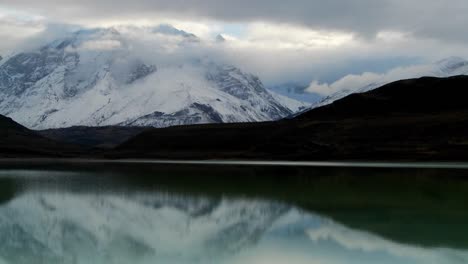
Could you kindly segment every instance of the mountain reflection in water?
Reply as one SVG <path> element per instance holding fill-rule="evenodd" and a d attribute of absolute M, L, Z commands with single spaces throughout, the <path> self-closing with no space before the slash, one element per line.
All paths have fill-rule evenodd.
<path fill-rule="evenodd" d="M 94 173 L 54 171 L 28 171 L 10 170 L 0 172 L 1 191 L 5 198 L 0 205 L 0 263 L 169 263 L 354 263 L 468 263 L 468 253 L 467 249 L 438 246 L 424 246 L 393 241 L 368 231 L 352 229 L 322 213 L 306 210 L 285 200 L 245 195 L 215 195 L 162 188 L 149 190 L 131 185 L 119 188 L 118 179 L 98 179 Z M 363 213 L 361 219 L 374 217 Z M 423 226 L 426 219 L 416 219 Z"/>

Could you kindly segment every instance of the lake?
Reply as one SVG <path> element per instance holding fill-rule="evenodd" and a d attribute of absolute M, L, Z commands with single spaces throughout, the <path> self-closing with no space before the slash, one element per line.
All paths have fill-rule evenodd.
<path fill-rule="evenodd" d="M 466 164 L 314 163 L 258 163 L 187 162 L 183 164 L 175 162 L 104 162 L 53 160 L 0 160 L 0 264 L 83 263 L 225 263 L 229 264 L 246 263 L 330 264 L 351 263 L 468 263 L 468 170 Z"/>

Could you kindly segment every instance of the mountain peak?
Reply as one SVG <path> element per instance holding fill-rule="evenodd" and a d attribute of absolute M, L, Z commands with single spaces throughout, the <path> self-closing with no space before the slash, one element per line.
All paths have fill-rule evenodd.
<path fill-rule="evenodd" d="M 216 42 L 221 43 L 225 42 L 226 40 L 223 36 L 222 34 L 218 34 L 216 37 Z"/>
<path fill-rule="evenodd" d="M 30 128 L 41 129 L 66 127 L 78 125 L 87 126 L 101 126 L 134 124 L 159 127 L 218 122 L 247 122 L 276 120 L 289 115 L 297 109 L 297 104 L 273 95 L 263 85 L 259 78 L 236 67 L 223 64 L 204 58 L 185 57 L 179 58 L 176 63 L 160 62 L 158 53 L 152 54 L 153 50 L 138 50 L 131 47 L 139 33 L 148 34 L 148 29 L 133 29 L 99 28 L 83 30 L 52 42 L 38 50 L 20 53 L 10 58 L 0 65 L 0 113 L 11 117 Z M 169 34 L 184 37 L 174 39 L 158 38 L 158 41 L 169 41 L 173 48 L 175 40 L 182 44 L 193 40 L 196 36 L 168 25 L 161 25 L 150 31 L 165 34 Z M 155 42 L 164 50 L 164 43 Z"/>
<path fill-rule="evenodd" d="M 175 27 L 169 24 L 161 24 L 153 28 L 152 32 L 154 33 L 158 33 L 166 35 L 181 36 L 188 39 L 197 40 L 198 42 L 199 39 L 195 34 L 189 33 L 183 30 L 178 29 Z"/>

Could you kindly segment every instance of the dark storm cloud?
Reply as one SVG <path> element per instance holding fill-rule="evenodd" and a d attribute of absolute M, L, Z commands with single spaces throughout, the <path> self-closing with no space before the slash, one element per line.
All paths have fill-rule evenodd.
<path fill-rule="evenodd" d="M 176 0 L 79 0 L 0 0 L 0 5 L 38 13 L 44 16 L 72 23 L 76 21 L 107 19 L 112 20 L 140 18 L 150 19 L 154 17 L 165 15 L 180 19 L 206 18 L 229 22 L 240 22 L 263 21 L 298 24 L 317 29 L 347 31 L 370 37 L 381 31 L 404 31 L 425 37 L 451 40 L 465 40 L 468 34 L 465 34 L 468 23 L 468 3 L 464 0 L 288 0 Z"/>

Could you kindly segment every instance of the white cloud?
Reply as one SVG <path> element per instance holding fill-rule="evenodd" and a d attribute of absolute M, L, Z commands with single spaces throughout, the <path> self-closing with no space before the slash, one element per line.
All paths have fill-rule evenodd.
<path fill-rule="evenodd" d="M 198 21 L 156 18 L 154 19 L 129 21 L 121 20 L 109 20 L 109 25 L 129 24 L 150 28 L 155 26 L 154 21 L 167 22 L 186 32 L 194 33 L 201 38 L 203 43 L 199 45 L 186 45 L 182 51 L 174 52 L 178 47 L 179 37 L 158 36 L 165 39 L 158 42 L 160 46 L 156 46 L 146 39 L 157 38 L 154 34 L 144 34 L 140 32 L 130 37 L 136 39 L 134 49 L 156 51 L 168 62 L 172 60 L 177 61 L 183 56 L 198 57 L 210 57 L 239 67 L 248 72 L 258 75 L 265 84 L 272 85 L 289 82 L 309 83 L 313 80 L 310 90 L 322 94 L 328 94 L 342 89 L 345 80 L 359 86 L 365 79 L 374 78 L 393 67 L 409 64 L 407 62 L 399 64 L 398 60 L 405 61 L 411 60 L 425 62 L 438 60 L 453 55 L 468 57 L 468 45 L 447 42 L 431 39 L 417 38 L 412 33 L 387 30 L 379 32 L 375 39 L 367 39 L 348 32 L 313 29 L 308 27 L 282 23 L 255 22 L 242 25 L 242 32 L 223 32 L 227 24 L 217 21 L 201 19 Z M 33 23 L 23 24 L 17 18 L 15 23 L 25 30 L 23 35 L 19 29 L 0 23 L 2 41 L 0 45 L 0 55 L 4 55 L 14 49 L 25 50 L 62 36 L 76 28 L 61 24 L 51 24 L 49 20 L 37 20 Z M 104 48 L 116 48 L 117 43 L 93 43 Z M 221 33 L 227 41 L 221 44 L 214 41 L 215 36 Z M 329 83 L 351 73 L 356 74 L 362 72 L 367 74 L 352 75 L 335 84 Z M 392 65 L 378 67 L 388 60 L 395 60 Z"/>
<path fill-rule="evenodd" d="M 250 45 L 255 45 L 259 47 L 271 49 L 315 49 L 332 48 L 347 44 L 353 41 L 353 35 L 349 33 L 328 31 L 313 30 L 309 28 L 298 26 L 282 24 L 260 23 L 253 23 L 248 26 L 245 39 Z"/>
<path fill-rule="evenodd" d="M 420 0 L 405 1 L 397 0 L 355 0 L 351 1 L 335 0 L 291 0 L 287 2 L 280 0 L 205 0 L 189 1 L 175 0 L 171 1 L 161 0 L 136 0 L 132 1 L 124 0 L 83 0 L 79 1 L 73 0 L 0 0 L 0 6 L 37 13 L 53 20 L 75 24 L 100 23 L 107 21 L 113 21 L 152 20 L 159 17 L 191 21 L 210 20 L 239 23 L 251 23 L 257 21 L 261 21 L 269 23 L 283 23 L 301 25 L 320 31 L 339 31 L 353 33 L 369 38 L 375 37 L 381 31 L 410 32 L 420 36 L 442 40 L 467 41 L 465 30 L 468 19 L 466 15 L 468 11 L 468 3 L 464 0 L 434 0 L 430 1 Z"/>
<path fill-rule="evenodd" d="M 80 47 L 80 48 L 90 50 L 112 50 L 120 48 L 122 45 L 120 41 L 116 40 L 112 40 L 108 39 L 110 40 L 101 40 L 87 41 L 83 43 Z"/>
<path fill-rule="evenodd" d="M 43 18 L 39 17 L 29 16 L 24 15 L 20 13 L 11 11 L 10 10 L 0 9 L 0 55 L 1 55 L 9 50 L 16 48 L 20 44 L 27 38 L 32 36 L 41 32 L 45 29 L 45 25 L 43 23 Z"/>
<path fill-rule="evenodd" d="M 353 90 L 361 88 L 373 83 L 379 82 L 383 79 L 384 75 L 374 73 L 366 72 L 359 75 L 348 75 L 331 84 L 325 83 L 321 83 L 315 80 L 312 82 L 307 90 L 308 92 L 315 93 L 326 96 L 333 94 L 342 90 Z"/>
<path fill-rule="evenodd" d="M 94 27 L 98 26 L 103 27 L 114 27 L 127 26 L 129 25 L 139 27 L 151 27 L 156 25 L 165 24 L 169 24 L 177 28 L 177 29 L 192 33 L 201 38 L 207 39 L 211 38 L 220 32 L 222 32 L 223 24 L 218 21 L 208 20 L 197 20 L 199 21 L 192 20 L 176 19 L 169 17 L 162 17 L 160 16 L 158 17 L 130 19 L 117 19 L 97 21 L 92 21 L 89 23 L 83 23 L 90 27 Z"/>
<path fill-rule="evenodd" d="M 115 26 L 120 25 L 151 26 L 163 23 L 169 23 L 180 29 L 195 34 L 206 42 L 212 41 L 217 34 L 222 34 L 227 41 L 221 45 L 202 45 L 189 51 L 225 60 L 259 76 L 266 84 L 276 84 L 284 82 L 294 82 L 309 83 L 313 80 L 310 90 L 325 94 L 342 89 L 342 83 L 327 83 L 349 74 L 365 73 L 344 78 L 353 85 L 360 85 L 366 79 L 381 78 L 375 76 L 396 66 L 408 65 L 408 63 L 380 66 L 391 60 L 435 61 L 452 55 L 468 57 L 468 35 L 463 33 L 468 23 L 468 3 L 464 0 L 405 1 L 397 0 L 357 0 L 353 1 L 331 0 L 327 1 L 313 0 L 294 0 L 286 2 L 279 0 L 205 0 L 193 1 L 137 0 L 133 1 L 121 0 L 34 0 L 0 0 L 0 54 L 4 55 L 14 49 L 24 49 L 38 42 L 39 34 L 44 41 L 43 34 L 49 34 L 48 39 L 59 34 L 56 29 L 44 30 L 49 25 L 72 24 L 87 27 Z M 230 25 L 241 25 L 243 32 L 222 32 Z M 176 47 L 167 41 L 164 50 L 172 53 Z"/>
<path fill-rule="evenodd" d="M 166 22 L 177 28 L 194 34 L 201 38 L 206 39 L 212 38 L 213 36 L 222 31 L 222 24 L 218 22 L 214 21 L 207 21 L 197 22 L 193 21 L 175 20 L 169 20 Z"/>
<path fill-rule="evenodd" d="M 423 64 L 419 65 L 404 67 L 397 67 L 385 73 L 380 74 L 378 73 L 366 72 L 357 75 L 351 74 L 344 77 L 332 83 L 321 83 L 315 80 L 311 83 L 307 89 L 308 92 L 315 93 L 326 96 L 342 91 L 355 91 L 362 88 L 368 87 L 372 87 L 374 88 L 392 82 L 403 79 L 416 78 L 424 76 L 437 76 L 438 74 L 435 64 Z"/>

